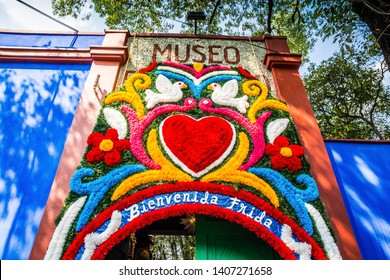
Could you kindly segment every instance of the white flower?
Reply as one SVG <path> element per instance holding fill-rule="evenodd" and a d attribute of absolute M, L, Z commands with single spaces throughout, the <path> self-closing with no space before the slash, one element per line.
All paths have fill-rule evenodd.
<path fill-rule="evenodd" d="M 122 113 L 114 109 L 110 108 L 104 108 L 103 111 L 104 116 L 107 122 L 110 126 L 111 127 L 117 130 L 118 134 L 118 139 L 125 139 L 126 137 L 128 128 L 126 119 L 125 118 L 122 114 Z"/>
<path fill-rule="evenodd" d="M 285 118 L 281 118 L 283 119 L 278 119 L 273 121 L 268 124 L 267 129 L 267 135 L 269 142 L 269 143 L 273 143 L 276 138 L 283 133 L 283 131 L 287 128 L 289 121 L 289 119 Z"/>
<path fill-rule="evenodd" d="M 47 260 L 56 260 L 60 259 L 67 235 L 70 228 L 74 220 L 84 205 L 86 200 L 87 196 L 83 196 L 74 202 L 67 210 L 57 227 L 53 235 L 52 239 L 50 243 L 44 259 Z"/>
<path fill-rule="evenodd" d="M 210 84 L 207 88 L 214 91 L 211 96 L 212 101 L 219 105 L 234 107 L 241 113 L 246 113 L 246 109 L 249 107 L 249 103 L 247 102 L 248 96 L 245 95 L 241 97 L 237 98 L 236 97 L 238 93 L 238 85 L 237 80 L 233 79 L 227 82 L 222 86 L 216 83 Z"/>
<path fill-rule="evenodd" d="M 310 215 L 311 215 L 315 222 L 315 224 L 320 234 L 322 240 L 324 244 L 325 250 L 329 259 L 334 260 L 341 260 L 342 258 L 338 248 L 325 222 L 318 210 L 314 208 L 311 204 L 305 203 L 306 208 L 307 208 Z"/>
<path fill-rule="evenodd" d="M 98 246 L 108 239 L 112 234 L 118 230 L 121 224 L 122 215 L 119 211 L 115 210 L 112 214 L 110 222 L 105 231 L 99 234 L 99 233 L 94 232 L 87 235 L 86 236 L 84 240 L 85 248 L 84 252 L 81 258 L 83 260 L 89 260 L 92 256 Z"/>
<path fill-rule="evenodd" d="M 297 254 L 299 255 L 299 260 L 310 260 L 311 258 L 311 252 L 312 248 L 311 245 L 303 242 L 296 242 L 292 236 L 292 232 L 291 227 L 286 224 L 285 223 L 282 227 L 281 234 L 281 238 L 284 243 L 292 250 Z"/>

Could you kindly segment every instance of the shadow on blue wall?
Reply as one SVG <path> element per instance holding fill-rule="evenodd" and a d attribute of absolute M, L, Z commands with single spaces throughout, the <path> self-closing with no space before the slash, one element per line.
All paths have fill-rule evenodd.
<path fill-rule="evenodd" d="M 41 219 L 67 135 L 70 126 L 86 79 L 91 65 L 74 65 L 0 63 L 0 209 L 0 259 L 28 259 Z"/>
<path fill-rule="evenodd" d="M 390 259 L 390 163 L 389 159 L 390 149 L 390 143 L 376 142 L 338 142 L 328 141 L 326 146 L 347 210 L 363 259 Z"/>

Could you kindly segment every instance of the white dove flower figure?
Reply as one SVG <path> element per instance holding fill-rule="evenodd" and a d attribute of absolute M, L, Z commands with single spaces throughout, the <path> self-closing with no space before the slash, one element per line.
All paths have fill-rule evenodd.
<path fill-rule="evenodd" d="M 249 103 L 247 102 L 248 96 L 245 95 L 239 98 L 235 98 L 238 92 L 238 85 L 237 80 L 233 79 L 227 82 L 222 86 L 216 83 L 211 83 L 213 84 L 208 85 L 207 89 L 213 90 L 211 97 L 212 101 L 217 104 L 225 106 L 235 107 L 241 113 L 246 113 L 248 106 L 249 108 Z"/>
<path fill-rule="evenodd" d="M 160 74 L 156 80 L 156 88 L 159 93 L 156 93 L 149 89 L 146 90 L 145 95 L 146 93 L 145 101 L 147 102 L 146 106 L 149 110 L 159 103 L 176 102 L 180 100 L 183 96 L 182 89 L 186 89 L 187 85 L 180 81 L 173 83 L 166 77 Z"/>

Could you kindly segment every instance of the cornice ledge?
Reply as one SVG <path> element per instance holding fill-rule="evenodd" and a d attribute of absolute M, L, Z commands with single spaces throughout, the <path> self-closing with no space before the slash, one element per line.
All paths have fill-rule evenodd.
<path fill-rule="evenodd" d="M 128 50 L 127 46 L 90 46 L 90 55 L 93 61 L 113 61 L 120 62 L 120 64 L 122 64 L 126 62 L 128 57 Z"/>
<path fill-rule="evenodd" d="M 267 70 L 271 70 L 272 68 L 276 66 L 277 67 L 294 68 L 298 69 L 302 63 L 302 56 L 301 54 L 293 53 L 289 53 L 277 52 L 279 53 L 271 52 L 267 52 L 264 57 L 263 62 L 266 67 Z"/>

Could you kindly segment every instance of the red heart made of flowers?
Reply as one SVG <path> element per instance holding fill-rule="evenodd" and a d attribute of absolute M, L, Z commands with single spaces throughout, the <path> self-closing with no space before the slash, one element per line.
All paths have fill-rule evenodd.
<path fill-rule="evenodd" d="M 186 115 L 174 115 L 167 118 L 161 123 L 159 131 L 164 148 L 167 153 L 172 160 L 185 171 L 196 177 L 199 177 L 206 173 L 223 162 L 223 161 L 230 153 L 234 146 L 236 138 L 236 134 L 234 126 L 224 119 L 214 116 L 205 117 L 198 120 Z"/>

